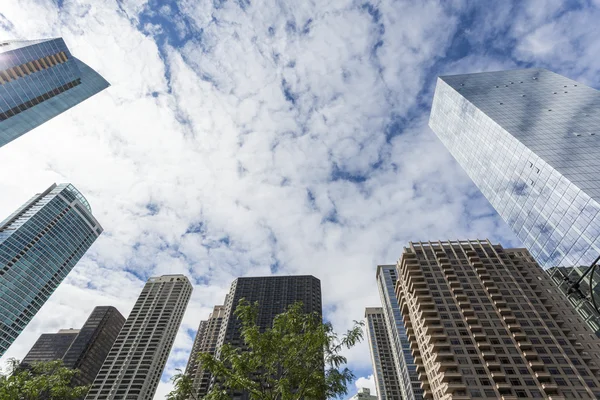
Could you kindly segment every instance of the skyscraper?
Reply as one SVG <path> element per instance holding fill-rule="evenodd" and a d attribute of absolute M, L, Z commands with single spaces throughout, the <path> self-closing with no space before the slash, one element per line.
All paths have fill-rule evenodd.
<path fill-rule="evenodd" d="M 589 265 L 600 253 L 600 181 L 596 179 L 600 173 L 600 161 L 595 154 L 600 148 L 600 92 L 567 78 L 543 69 L 529 69 L 439 77 L 431 111 L 430 126 L 490 202 L 543 267 Z"/>
<path fill-rule="evenodd" d="M 37 312 L 101 233 L 103 229 L 93 216 L 90 205 L 76 188 L 70 184 L 53 185 L 46 190 L 34 196 L 7 218 L 0 223 L 0 355 L 1 357 Z"/>
<path fill-rule="evenodd" d="M 440 77 L 437 82 L 431 113 L 430 126 L 496 210 L 543 268 L 588 266 L 600 255 L 600 160 L 595 156 L 600 147 L 600 92 L 577 82 L 544 69 L 527 69 Z M 597 326 L 600 322 L 597 315 L 590 321 Z M 582 311 L 593 308 L 589 306 L 580 307 Z M 595 296 L 600 304 L 600 295 Z"/>
<path fill-rule="evenodd" d="M 218 319 L 213 321 L 212 331 L 206 324 L 203 332 L 198 332 L 194 347 L 198 347 L 199 340 L 203 343 L 209 343 L 208 348 L 213 348 L 214 339 L 217 334 L 214 350 L 218 355 L 219 350 L 225 343 L 242 348 L 244 344 L 241 334 L 241 325 L 234 314 L 240 300 L 244 299 L 251 304 L 258 302 L 259 306 L 257 322 L 261 329 L 266 329 L 271 327 L 275 317 L 285 311 L 288 306 L 302 301 L 304 313 L 322 313 L 322 305 L 320 280 L 312 276 L 271 276 L 269 277 L 250 277 L 238 278 L 232 283 L 230 291 L 226 297 L 224 306 L 217 306 L 212 315 Z M 197 357 L 197 352 L 192 350 L 188 364 L 188 370 L 196 369 L 194 384 L 198 389 L 198 393 L 203 395 L 216 383 L 214 379 L 200 370 L 201 366 L 193 366 L 192 357 Z M 249 400 L 248 392 L 236 392 L 231 395 L 237 400 Z M 220 328 L 216 327 L 220 324 Z"/>
<path fill-rule="evenodd" d="M 393 355 L 394 349 L 391 343 L 391 338 L 385 323 L 385 319 L 382 308 L 378 307 L 368 307 L 365 311 L 365 317 L 367 321 L 367 339 L 369 344 L 376 388 L 378 400 L 397 400 L 402 399 L 400 376 L 395 364 Z"/>
<path fill-rule="evenodd" d="M 49 334 L 42 334 L 24 358 L 21 363 L 22 366 L 29 366 L 39 362 L 46 362 L 50 361 L 61 360 L 79 333 L 79 330 L 75 329 L 60 329 L 57 333 Z"/>
<path fill-rule="evenodd" d="M 381 300 L 383 305 L 382 309 L 385 325 L 387 330 L 395 366 L 398 375 L 398 380 L 402 397 L 408 400 L 418 400 L 422 398 L 422 393 L 410 347 L 397 299 L 395 293 L 395 285 L 398 277 L 395 265 L 378 265 L 377 268 L 376 278 Z"/>
<path fill-rule="evenodd" d="M 360 388 L 357 394 L 350 398 L 350 400 L 377 400 L 377 396 L 372 395 L 369 388 Z"/>
<path fill-rule="evenodd" d="M 109 306 L 99 306 L 94 308 L 91 314 L 66 352 L 62 359 L 66 367 L 79 370 L 80 374 L 75 377 L 73 383 L 78 386 L 90 385 L 94 380 L 105 360 L 125 322 L 125 318 L 115 307 Z"/>
<path fill-rule="evenodd" d="M 95 308 L 81 329 L 62 329 L 53 334 L 42 334 L 23 360 L 21 365 L 30 365 L 39 362 L 62 360 L 65 367 L 81 371 L 72 382 L 74 386 L 82 386 L 91 384 L 103 363 L 125 321 L 125 319 L 116 308 L 109 306 L 100 306 Z"/>
<path fill-rule="evenodd" d="M 112 400 L 123 399 L 152 400 L 192 292 L 192 285 L 184 275 L 164 275 L 159 277 L 153 277 L 148 280 L 95 379 L 85 400 Z"/>
<path fill-rule="evenodd" d="M 193 378 L 193 385 L 199 397 L 206 396 L 210 382 L 210 373 L 199 366 L 197 359 L 199 353 L 206 353 L 215 354 L 218 339 L 223 319 L 225 315 L 225 306 L 219 305 L 214 307 L 213 311 L 209 316 L 208 320 L 201 321 L 198 330 L 186 369 L 186 374 Z"/>
<path fill-rule="evenodd" d="M 565 297 L 525 249 L 506 249 L 489 241 L 469 241 L 423 242 L 410 243 L 398 263 L 399 279 L 396 290 L 411 346 L 426 399 L 454 399 L 501 398 L 600 399 L 600 341 L 588 326 L 566 302 Z"/>
<path fill-rule="evenodd" d="M 109 83 L 96 72 L 71 54 L 62 38 L 22 41 L 17 40 L 0 42 L 0 147 L 6 144 L 97 93 L 108 87 Z"/>

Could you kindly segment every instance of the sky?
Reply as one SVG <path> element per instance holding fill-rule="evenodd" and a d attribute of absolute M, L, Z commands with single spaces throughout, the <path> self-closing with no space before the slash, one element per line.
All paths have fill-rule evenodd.
<path fill-rule="evenodd" d="M 495 2 L 445 1 L 291 1 L 219 0 L 141 1 L 1 0 L 0 5 L 0 39 L 32 39 L 62 36 L 73 54 L 105 76 L 111 87 L 0 149 L 0 219 L 55 182 L 71 182 L 85 195 L 105 230 L 0 361 L 23 357 L 41 333 L 81 326 L 95 305 L 114 305 L 127 317 L 147 277 L 182 272 L 194 282 L 194 291 L 155 397 L 160 400 L 171 390 L 170 377 L 186 364 L 197 326 L 224 297 L 235 277 L 309 273 L 321 279 L 325 317 L 340 332 L 364 317 L 364 307 L 380 305 L 375 278 L 376 265 L 395 263 L 410 240 L 485 239 L 510 247 L 520 244 L 427 125 L 437 75 L 536 67 L 545 68 L 600 89 L 600 1 L 499 1 Z M 348 389 L 351 396 L 359 386 L 373 387 L 369 350 L 365 342 L 345 354 L 358 380 Z"/>

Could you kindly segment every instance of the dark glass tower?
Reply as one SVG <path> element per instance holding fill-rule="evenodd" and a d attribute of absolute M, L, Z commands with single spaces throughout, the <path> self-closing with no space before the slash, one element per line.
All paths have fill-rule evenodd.
<path fill-rule="evenodd" d="M 154 395 L 192 292 L 192 285 L 184 275 L 165 275 L 158 277 L 153 277 L 148 280 L 93 383 L 85 400 L 113 400 L 122 399 L 151 400 Z"/>
<path fill-rule="evenodd" d="M 123 326 L 125 319 L 121 313 L 114 307 L 110 306 L 99 306 L 94 309 L 92 313 L 63 357 L 63 361 L 65 366 L 72 369 L 79 369 L 80 375 L 76 376 L 73 383 L 79 386 L 88 385 L 92 383 L 106 358 L 120 331 Z"/>
<path fill-rule="evenodd" d="M 79 333 L 79 330 L 69 329 L 65 329 L 53 334 L 42 334 L 24 358 L 21 363 L 22 366 L 29 366 L 39 362 L 45 362 L 59 360 L 63 357 Z"/>
<path fill-rule="evenodd" d="M 125 319 L 117 309 L 111 306 L 98 306 L 93 311 L 84 325 L 80 330 L 70 329 L 63 329 L 53 334 L 42 334 L 22 362 L 22 365 L 31 365 L 37 362 L 62 360 L 66 367 L 79 370 L 80 374 L 75 377 L 72 383 L 76 386 L 82 386 L 91 384 L 103 363 L 119 333 L 124 323 Z"/>
<path fill-rule="evenodd" d="M 297 302 L 302 302 L 304 313 L 322 313 L 322 304 L 320 280 L 312 276 L 273 276 L 271 277 L 250 277 L 238 278 L 232 283 L 230 291 L 226 298 L 224 306 L 218 306 L 209 319 L 208 324 L 213 323 L 212 330 L 206 325 L 201 324 L 197 337 L 195 343 L 196 351 L 192 351 L 190 358 L 197 357 L 197 351 L 213 351 L 218 354 L 221 347 L 226 343 L 233 346 L 242 347 L 244 343 L 241 334 L 241 324 L 234 314 L 240 300 L 244 299 L 252 304 L 258 302 L 259 306 L 257 322 L 261 329 L 271 328 L 274 318 L 285 311 L 287 307 Z M 194 386 L 198 388 L 198 395 L 203 396 L 216 382 L 202 371 L 200 367 L 190 360 L 188 369 L 195 367 Z M 240 400 L 249 400 L 249 393 L 237 392 L 232 394 L 233 398 Z M 198 343 L 205 343 L 207 347 L 203 350 Z M 218 334 L 214 328 L 219 325 Z"/>
<path fill-rule="evenodd" d="M 26 41 L 8 41 L 0 42 L 0 147 L 108 87 L 109 83 L 96 72 L 71 54 L 62 38 Z"/>
<path fill-rule="evenodd" d="M 77 189 L 69 184 L 54 185 L 33 197 L 0 224 L 0 355 L 1 357 L 45 302 L 85 253 L 102 231 L 102 228 L 93 216 L 89 204 Z"/>

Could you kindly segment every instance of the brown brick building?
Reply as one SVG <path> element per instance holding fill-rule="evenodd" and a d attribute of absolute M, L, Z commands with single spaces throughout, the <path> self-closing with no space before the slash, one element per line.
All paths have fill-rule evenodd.
<path fill-rule="evenodd" d="M 526 249 L 504 249 L 487 241 L 421 242 L 410 243 L 398 263 L 399 280 L 396 285 L 396 291 L 425 398 L 438 400 L 543 398 L 548 399 L 600 399 L 599 367 L 600 363 L 600 342 L 589 327 L 574 310 L 546 273 L 537 264 Z"/>

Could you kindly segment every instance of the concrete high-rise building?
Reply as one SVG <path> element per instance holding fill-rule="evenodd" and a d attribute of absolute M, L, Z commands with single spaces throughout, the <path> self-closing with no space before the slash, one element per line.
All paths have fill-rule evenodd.
<path fill-rule="evenodd" d="M 116 308 L 109 306 L 100 306 L 95 308 L 81 329 L 62 329 L 53 334 L 42 334 L 38 340 L 23 360 L 21 365 L 31 365 L 38 362 L 62 360 L 65 367 L 81 371 L 74 379 L 72 383 L 75 386 L 82 386 L 91 384 L 103 363 L 125 321 L 125 319 Z"/>
<path fill-rule="evenodd" d="M 30 366 L 39 362 L 46 362 L 58 360 L 61 360 L 79 333 L 79 330 L 75 329 L 60 329 L 57 333 L 49 334 L 42 334 L 24 358 L 21 363 L 22 366 Z"/>
<path fill-rule="evenodd" d="M 412 242 L 404 251 L 398 263 L 399 278 L 396 290 L 411 346 L 426 399 L 504 399 L 527 398 L 567 399 L 600 399 L 600 340 L 567 302 L 565 297 L 526 249 L 505 249 L 501 246 L 478 240 L 474 241 Z"/>
<path fill-rule="evenodd" d="M 218 339 L 223 319 L 225 315 L 225 306 L 219 305 L 214 307 L 213 311 L 209 316 L 208 320 L 202 321 L 201 320 L 188 362 L 185 373 L 189 376 L 193 378 L 193 385 L 197 393 L 199 398 L 201 398 L 206 395 L 209 387 L 211 374 L 201 368 L 197 360 L 199 353 L 206 353 L 215 354 Z"/>
<path fill-rule="evenodd" d="M 74 379 L 74 385 L 83 386 L 92 384 L 125 322 L 125 318 L 115 307 L 109 306 L 99 306 L 94 309 L 65 354 L 62 359 L 66 367 L 79 370 L 80 372 Z"/>
<path fill-rule="evenodd" d="M 53 185 L 45 191 L 34 196 L 22 206 L 0 223 L 0 355 L 1 357 L 37 312 L 101 233 L 103 229 L 93 216 L 90 205 L 76 188 L 70 184 Z"/>
<path fill-rule="evenodd" d="M 378 287 L 382 304 L 382 309 L 385 325 L 387 330 L 395 366 L 397 372 L 402 398 L 408 400 L 420 400 L 422 397 L 422 392 L 416 370 L 410 347 L 399 306 L 395 293 L 395 286 L 398 276 L 396 269 L 396 265 L 378 265 L 376 275 Z"/>
<path fill-rule="evenodd" d="M 244 299 L 251 304 L 258 302 L 259 306 L 257 320 L 257 324 L 262 329 L 271 328 L 274 318 L 285 311 L 287 307 L 297 302 L 303 302 L 303 313 L 322 313 L 322 304 L 320 280 L 312 276 L 270 276 L 268 277 L 249 277 L 237 278 L 232 284 L 223 306 L 217 306 L 211 315 L 213 326 L 201 324 L 195 341 L 194 348 L 201 347 L 200 342 L 210 351 L 214 351 L 218 355 L 220 348 L 226 343 L 235 347 L 244 348 L 244 343 L 241 333 L 241 324 L 234 314 L 240 300 Z M 201 366 L 195 365 L 191 358 L 188 364 L 188 371 L 196 370 L 194 383 L 202 396 L 216 384 L 215 379 L 201 370 Z M 249 400 L 249 394 L 244 392 L 234 392 L 231 397 L 237 400 Z M 197 356 L 197 351 L 191 351 L 190 358 Z M 323 364 L 314 368 L 324 368 Z"/>
<path fill-rule="evenodd" d="M 400 375 L 396 367 L 393 352 L 392 339 L 386 326 L 384 313 L 382 307 L 368 307 L 365 311 L 365 317 L 367 321 L 367 339 L 369 344 L 373 368 L 373 372 L 378 400 L 389 400 L 402 399 Z"/>
<path fill-rule="evenodd" d="M 110 86 L 109 83 L 96 72 L 71 54 L 62 38 L 23 41 L 19 40 L 0 42 L 0 147 Z"/>
<path fill-rule="evenodd" d="M 366 388 L 360 388 L 357 393 L 357 394 L 350 398 L 350 400 L 377 400 L 377 396 L 371 394 L 370 389 Z"/>
<path fill-rule="evenodd" d="M 192 292 L 192 285 L 184 275 L 164 275 L 159 277 L 153 277 L 148 280 L 96 377 L 85 400 L 115 400 L 126 399 L 149 400 L 153 398 L 166 362 Z"/>

